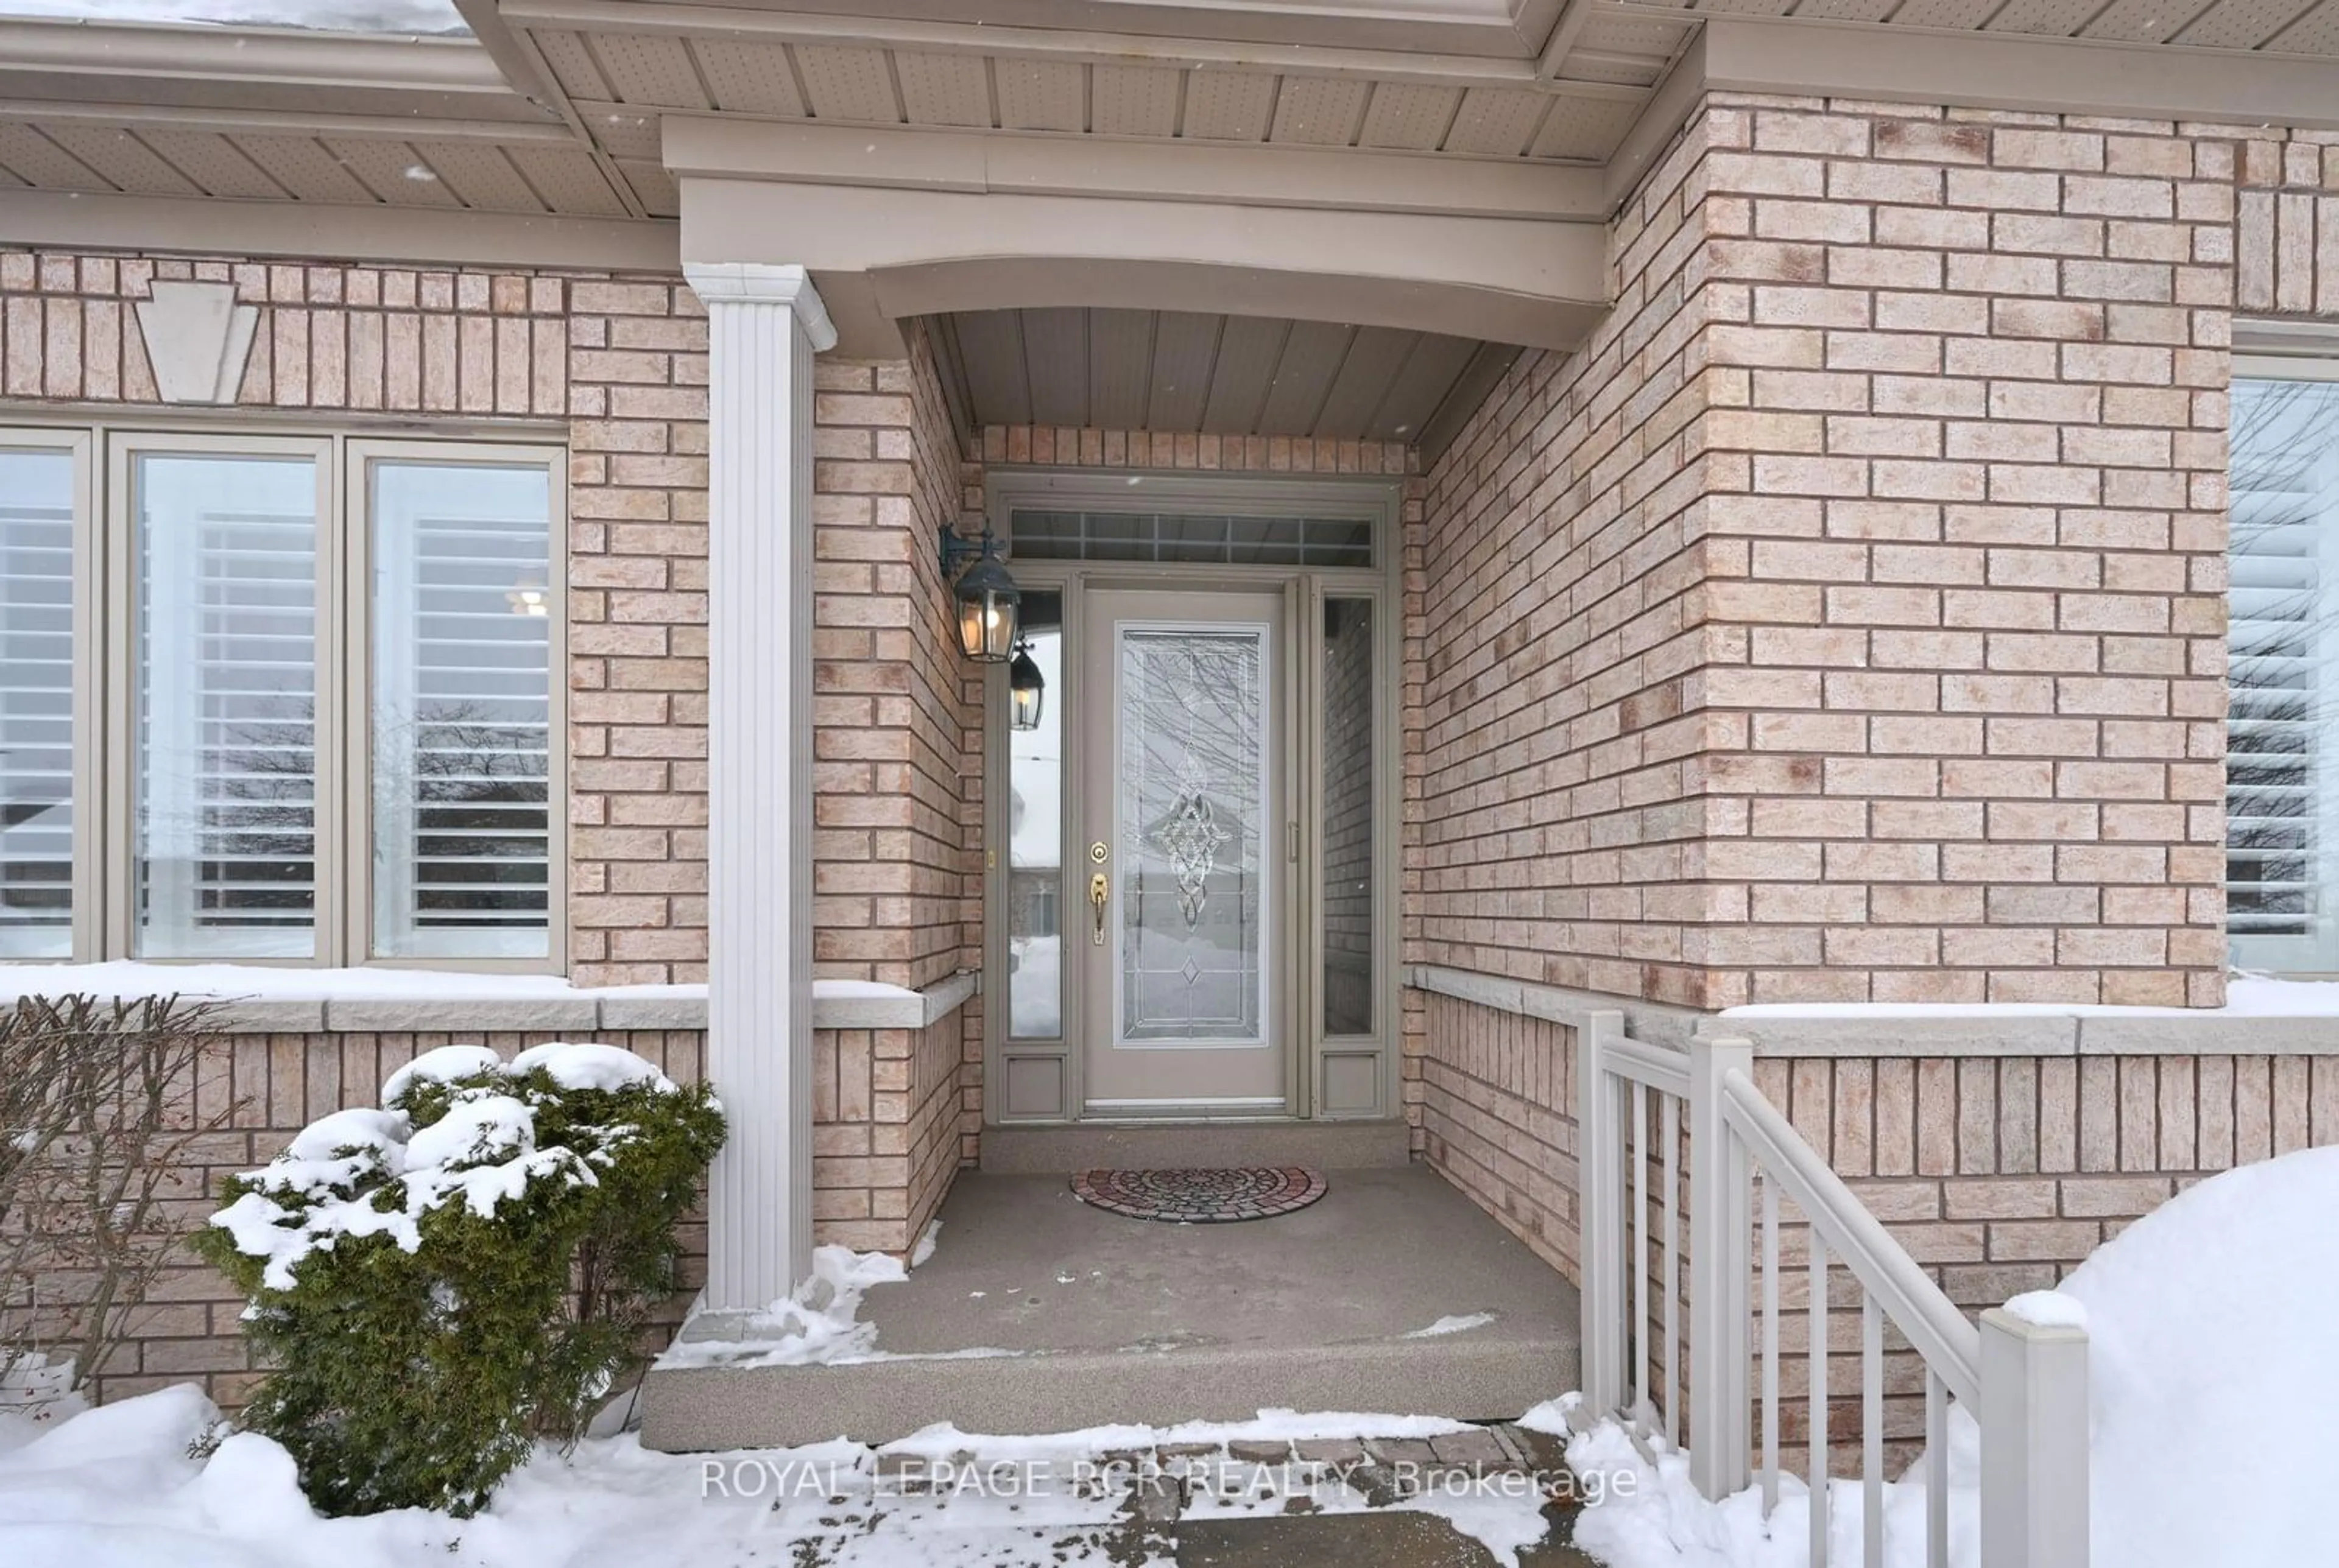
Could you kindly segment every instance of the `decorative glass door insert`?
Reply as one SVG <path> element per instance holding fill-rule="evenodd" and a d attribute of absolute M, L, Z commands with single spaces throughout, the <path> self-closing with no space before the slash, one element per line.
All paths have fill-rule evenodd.
<path fill-rule="evenodd" d="M 1118 1035 L 1122 1043 L 1158 1046 L 1264 1044 L 1263 950 L 1269 908 L 1264 893 L 1262 835 L 1268 814 L 1266 733 L 1268 626 L 1264 624 L 1170 626 L 1124 622 L 1117 628 L 1120 736 L 1115 861 L 1120 867 Z"/>
<path fill-rule="evenodd" d="M 1088 1115 L 1276 1114 L 1290 1103 L 1288 857 L 1296 839 L 1283 792 L 1290 774 L 1286 598 L 1281 592 L 1093 589 L 1085 597 L 1076 723 L 1089 736 L 1071 810 L 1073 910 L 1066 934 L 1068 967 L 1078 967 L 1084 1107 Z"/>

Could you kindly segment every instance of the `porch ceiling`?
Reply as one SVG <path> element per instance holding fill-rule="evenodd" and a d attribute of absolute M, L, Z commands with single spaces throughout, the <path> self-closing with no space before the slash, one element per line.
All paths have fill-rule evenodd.
<path fill-rule="evenodd" d="M 1415 443 L 1434 458 L 1518 350 L 1456 337 L 1378 327 L 1195 312 L 1110 309 L 1047 308 L 955 312 L 936 319 L 943 362 L 970 427 L 1025 425 L 1399 440 Z"/>
<path fill-rule="evenodd" d="M 827 190 L 931 191 L 875 202 L 893 214 L 968 205 L 1014 230 L 1036 192 L 1079 202 L 1100 224 L 1171 201 L 1217 205 L 1183 261 L 1259 267 L 1248 230 L 1272 226 L 1276 244 L 1338 261 L 1401 252 L 1426 284 L 1441 245 L 1464 289 L 1410 318 L 1340 301 L 1260 297 L 1252 308 L 1564 347 L 1601 298 L 1580 281 L 1582 238 L 1614 212 L 1707 88 L 2327 129 L 2339 127 L 2339 0 L 455 0 L 475 36 L 422 39 L 269 29 L 0 18 L 0 242 L 174 244 L 247 254 L 361 253 L 387 260 L 671 266 L 688 173 Z M 1143 292 L 1123 286 L 1048 299 L 1068 304 L 1209 310 L 1217 297 Z M 1523 289 L 1469 258 L 1496 254 L 1515 273 L 1529 228 L 1548 231 L 1551 276 Z M 890 317 L 1030 303 L 1026 298 L 913 297 L 897 284 Z M 1330 242 L 1308 212 L 1369 215 L 1374 243 Z M 694 169 L 673 155 L 681 144 L 721 151 L 724 167 Z M 1561 305 L 1522 326 L 1513 299 Z"/>
<path fill-rule="evenodd" d="M 0 19 L 0 190 L 187 198 L 597 218 L 641 217 L 644 208 L 607 175 L 597 153 L 554 113 L 514 88 L 488 54 L 471 40 L 327 35 L 297 31 Z"/>

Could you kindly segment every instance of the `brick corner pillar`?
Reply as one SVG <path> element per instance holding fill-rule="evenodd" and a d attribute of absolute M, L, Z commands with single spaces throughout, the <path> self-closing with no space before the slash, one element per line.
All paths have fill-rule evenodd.
<path fill-rule="evenodd" d="M 820 297 L 802 266 L 693 262 L 684 271 L 709 313 L 708 979 L 706 1073 L 725 1105 L 730 1134 L 709 1175 L 706 1308 L 716 1313 L 757 1308 L 786 1295 L 810 1274 L 813 1240 L 812 955 L 813 952 L 813 356 L 836 340 Z"/>

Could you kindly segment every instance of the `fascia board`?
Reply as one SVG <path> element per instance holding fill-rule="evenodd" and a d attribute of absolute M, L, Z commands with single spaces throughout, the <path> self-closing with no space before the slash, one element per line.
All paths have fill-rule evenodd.
<path fill-rule="evenodd" d="M 1237 147 L 914 130 L 886 131 L 672 114 L 664 118 L 664 163 L 678 177 L 759 180 L 974 193 L 1071 196 L 1535 220 L 1596 218 L 1602 215 L 1600 173 L 1585 167 L 1368 152 L 1270 147 Z"/>

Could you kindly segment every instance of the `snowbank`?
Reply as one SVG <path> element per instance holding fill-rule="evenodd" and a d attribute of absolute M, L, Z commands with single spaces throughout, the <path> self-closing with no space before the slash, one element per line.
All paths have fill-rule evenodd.
<path fill-rule="evenodd" d="M 2085 1326 L 2090 1336 L 2093 1563 L 2100 1568 L 2295 1568 L 2339 1561 L 2327 1502 L 2339 1440 L 2339 1342 L 2330 1317 L 2339 1284 L 2339 1148 L 2304 1150 L 2223 1174 L 2186 1190 L 2100 1248 L 2053 1292 L 2034 1292 L 2008 1305 L 2034 1322 Z M 1575 1543 L 1611 1568 L 1807 1568 L 1808 1500 L 1801 1481 L 1782 1477 L 1781 1504 L 1766 1528 L 1754 1489 L 1712 1504 L 1690 1487 L 1684 1455 L 1663 1451 L 1651 1467 L 1613 1422 L 1571 1440 L 1567 1457 L 1580 1474 L 1636 1472 L 1639 1482 L 1585 1511 Z M 1951 1559 L 1958 1568 L 1978 1568 L 1979 1431 L 1963 1409 L 1951 1409 Z M 1888 1568 L 1922 1568 L 1924 1500 L 1920 1466 L 1887 1491 Z M 1831 1484 L 1832 1560 L 1860 1561 L 1861 1496 L 1856 1482 Z M 1554 1430 L 1562 1406 L 1540 1413 Z"/>

